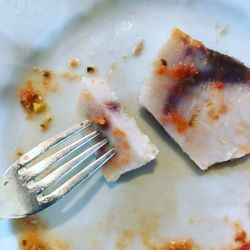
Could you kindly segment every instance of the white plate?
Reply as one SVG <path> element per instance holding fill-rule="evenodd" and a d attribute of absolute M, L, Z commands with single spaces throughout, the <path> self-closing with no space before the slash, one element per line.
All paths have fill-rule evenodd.
<path fill-rule="evenodd" d="M 13 160 L 17 149 L 26 150 L 59 131 L 81 120 L 76 111 L 76 106 L 79 90 L 79 83 L 60 83 L 59 90 L 48 99 L 54 121 L 52 128 L 46 134 L 39 131 L 39 118 L 32 121 L 27 121 L 16 97 L 16 86 L 20 84 L 22 75 L 35 64 L 57 70 L 66 70 L 69 59 L 76 57 L 80 58 L 82 72 L 89 65 L 95 65 L 98 69 L 98 77 L 108 77 L 112 63 L 116 64 L 110 83 L 129 113 L 136 119 L 140 127 L 160 149 L 157 161 L 144 168 L 127 174 L 114 184 L 107 184 L 102 176 L 97 176 L 85 185 L 82 185 L 54 206 L 40 214 L 49 223 L 50 231 L 66 242 L 70 243 L 73 249 L 149 249 L 143 243 L 140 236 L 142 232 L 147 233 L 151 239 L 160 244 L 162 239 L 173 240 L 192 238 L 203 249 L 220 249 L 234 242 L 234 229 L 232 225 L 236 221 L 240 221 L 244 229 L 250 233 L 249 215 L 250 189 L 250 159 L 239 160 L 202 173 L 179 149 L 148 114 L 140 110 L 137 100 L 138 94 L 143 83 L 148 77 L 152 60 L 164 42 L 168 39 L 171 28 L 178 27 L 203 42 L 209 47 L 236 57 L 250 66 L 250 51 L 249 47 L 250 33 L 250 9 L 248 1 L 199 0 L 117 1 L 48 1 L 15 0 L 1 1 L 0 16 L 0 87 L 0 172 L 2 173 Z M 0 223 L 0 249 L 17 250 L 16 238 L 11 229 L 11 222 L 3 219 Z M 141 56 L 137 58 L 130 56 L 125 60 L 123 56 L 131 53 L 134 44 L 141 39 L 145 40 L 145 48 Z M 131 238 L 121 237 L 124 230 L 133 231 Z M 221 35 L 219 29 L 226 27 L 226 34 Z M 120 239 L 120 248 L 116 243 Z"/>

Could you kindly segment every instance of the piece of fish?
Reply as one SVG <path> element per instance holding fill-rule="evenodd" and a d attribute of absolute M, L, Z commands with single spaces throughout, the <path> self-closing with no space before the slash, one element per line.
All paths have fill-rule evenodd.
<path fill-rule="evenodd" d="M 85 116 L 96 124 L 105 136 L 107 136 L 112 145 L 116 148 L 116 154 L 103 168 L 103 173 L 107 181 L 115 181 L 124 173 L 140 167 L 151 161 L 156 157 L 158 150 L 156 146 L 151 143 L 148 137 L 140 131 L 136 124 L 135 120 L 130 117 L 123 111 L 115 93 L 110 88 L 105 80 L 82 78 L 83 89 L 81 95 L 81 108 Z"/>
<path fill-rule="evenodd" d="M 170 39 L 167 44 L 163 47 L 156 59 L 151 78 L 145 85 L 140 96 L 140 103 L 151 113 L 167 132 L 179 145 L 186 154 L 203 170 L 214 164 L 242 157 L 250 152 L 250 69 L 236 59 L 206 48 L 201 42 L 193 39 L 189 36 L 178 29 L 174 29 Z"/>

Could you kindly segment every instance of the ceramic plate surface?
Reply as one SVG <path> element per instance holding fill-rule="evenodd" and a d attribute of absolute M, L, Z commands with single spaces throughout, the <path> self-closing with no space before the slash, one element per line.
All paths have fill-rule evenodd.
<path fill-rule="evenodd" d="M 82 64 L 75 71 L 87 76 L 86 67 L 93 64 L 97 69 L 96 76 L 107 78 L 129 114 L 135 118 L 139 126 L 160 149 L 157 160 L 140 169 L 125 175 L 116 183 L 107 183 L 101 175 L 97 175 L 86 184 L 79 187 L 55 205 L 41 213 L 41 217 L 49 224 L 48 233 L 70 245 L 70 249 L 113 250 L 134 249 L 139 250 L 161 245 L 163 241 L 192 239 L 201 249 L 225 249 L 230 245 L 234 246 L 234 222 L 240 222 L 242 227 L 250 234 L 250 162 L 248 158 L 221 165 L 206 172 L 200 171 L 181 151 L 154 120 L 138 105 L 138 95 L 143 84 L 149 77 L 152 61 L 169 36 L 172 28 L 177 27 L 204 43 L 208 47 L 233 56 L 250 66 L 250 6 L 248 1 L 218 0 L 143 0 L 126 1 L 118 0 L 83 1 L 15 0 L 6 1 L 0 0 L 0 21 L 0 170 L 1 174 L 14 161 L 17 150 L 25 151 L 43 140 L 83 119 L 77 111 L 77 104 L 80 88 L 79 80 L 73 81 L 60 80 L 56 93 L 49 94 L 47 98 L 53 120 L 53 126 L 43 134 L 38 127 L 43 116 L 38 116 L 31 120 L 27 120 L 17 98 L 17 88 L 33 66 L 40 66 L 60 72 L 68 69 L 67 62 L 74 57 L 78 58 Z M 8 220 L 0 220 L 0 250 L 18 250 L 17 236 L 12 229 L 12 222 Z M 131 55 L 136 42 L 144 40 L 144 48 L 140 56 L 135 57 Z"/>

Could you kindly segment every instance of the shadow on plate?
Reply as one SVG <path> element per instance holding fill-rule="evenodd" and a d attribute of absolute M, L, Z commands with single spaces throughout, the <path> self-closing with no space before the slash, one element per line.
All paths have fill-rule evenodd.
<path fill-rule="evenodd" d="M 120 184 L 125 183 L 132 181 L 137 178 L 147 175 L 153 174 L 154 171 L 156 166 L 157 166 L 157 160 L 154 160 L 148 163 L 144 166 L 140 168 L 133 170 L 122 175 L 117 182 L 111 182 L 107 183 L 108 187 L 112 189 L 113 188 Z"/>
<path fill-rule="evenodd" d="M 158 122 L 145 108 L 141 108 L 140 111 L 140 115 L 143 119 L 149 123 L 154 130 L 166 143 L 168 145 L 173 149 L 173 151 L 177 153 L 185 162 L 186 163 L 184 167 L 188 166 L 194 173 L 198 175 L 202 175 L 206 174 L 213 173 L 214 170 L 218 171 L 224 169 L 233 168 L 238 166 L 242 164 L 250 159 L 250 155 L 247 155 L 239 159 L 234 160 L 221 163 L 215 164 L 205 171 L 203 171 L 185 154 L 177 143 L 169 136 Z"/>
<path fill-rule="evenodd" d="M 49 229 L 55 228 L 65 223 L 77 215 L 95 196 L 105 184 L 105 182 L 102 176 L 96 176 L 92 177 L 89 183 L 84 184 L 77 187 L 69 194 L 64 197 L 59 201 L 50 207 L 41 212 L 36 215 L 49 224 Z M 13 220 L 13 231 L 18 235 L 18 226 L 19 221 L 18 220 Z M 20 222 L 21 224 L 21 219 Z"/>
<path fill-rule="evenodd" d="M 215 164 L 210 167 L 209 168 L 209 169 L 205 172 L 210 173 L 213 171 L 222 170 L 230 168 L 238 167 L 242 164 L 249 160 L 250 159 L 250 155 L 245 155 L 247 156 L 241 157 L 241 158 L 230 161 L 219 163 Z"/>

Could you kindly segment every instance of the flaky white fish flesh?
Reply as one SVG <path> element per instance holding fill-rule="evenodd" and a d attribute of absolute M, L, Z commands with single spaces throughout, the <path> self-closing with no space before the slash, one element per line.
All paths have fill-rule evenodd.
<path fill-rule="evenodd" d="M 107 181 L 115 181 L 124 173 L 143 166 L 147 163 L 155 159 L 158 151 L 157 147 L 151 143 L 148 137 L 140 131 L 136 124 L 135 120 L 127 115 L 123 110 L 114 92 L 110 88 L 106 81 L 107 80 L 95 79 L 91 79 L 83 78 L 82 83 L 83 88 L 81 95 L 81 110 L 86 117 L 95 123 L 102 132 L 109 140 L 116 150 L 116 154 L 103 168 L 103 173 Z"/>
<path fill-rule="evenodd" d="M 207 48 L 200 42 L 192 38 L 178 29 L 174 29 L 170 39 L 164 47 L 162 48 L 155 61 L 151 78 L 145 85 L 140 96 L 140 103 L 151 113 L 167 132 L 179 145 L 186 154 L 203 170 L 214 164 L 242 157 L 250 152 L 250 70 L 244 64 L 233 58 L 214 51 Z"/>

